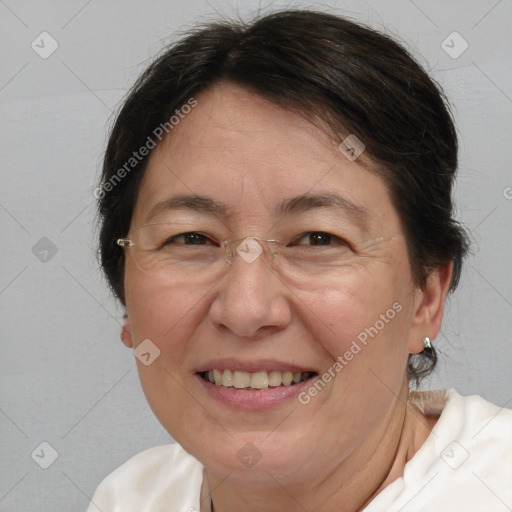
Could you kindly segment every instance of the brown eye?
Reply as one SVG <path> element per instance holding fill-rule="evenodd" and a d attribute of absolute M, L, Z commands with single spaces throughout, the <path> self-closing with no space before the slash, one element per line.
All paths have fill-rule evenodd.
<path fill-rule="evenodd" d="M 314 232 L 307 235 L 309 243 L 312 245 L 330 245 L 332 242 L 332 236 L 326 233 L 320 232 Z"/>
<path fill-rule="evenodd" d="M 167 240 L 166 244 L 170 244 L 175 243 L 189 245 L 204 245 L 211 241 L 207 236 L 201 233 L 197 232 L 189 232 L 187 233 L 180 234 L 172 237 Z"/>
<path fill-rule="evenodd" d="M 296 240 L 295 244 L 300 245 L 322 246 L 341 245 L 347 245 L 345 241 L 340 238 L 325 232 L 309 232 L 303 235 L 302 235 Z"/>

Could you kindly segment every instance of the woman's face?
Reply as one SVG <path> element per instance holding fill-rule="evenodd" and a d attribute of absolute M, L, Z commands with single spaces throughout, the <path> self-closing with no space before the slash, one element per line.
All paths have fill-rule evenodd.
<path fill-rule="evenodd" d="M 153 151 L 139 193 L 130 233 L 143 224 L 180 221 L 184 232 L 198 232 L 202 235 L 173 239 L 174 245 L 198 240 L 216 248 L 215 242 L 252 236 L 286 241 L 284 251 L 271 264 L 267 242 L 253 240 L 234 255 L 230 264 L 221 262 L 225 271 L 212 280 L 204 269 L 185 277 L 179 267 L 154 273 L 142 271 L 127 254 L 125 276 L 126 303 L 134 348 L 147 339 L 137 353 L 146 354 L 137 361 L 143 388 L 152 410 L 174 439 L 209 468 L 222 474 L 239 472 L 256 479 L 269 472 L 279 474 L 282 482 L 325 471 L 383 434 L 402 391 L 408 354 L 423 349 L 415 317 L 422 296 L 413 283 L 402 227 L 383 179 L 361 166 L 364 154 L 352 162 L 325 133 L 301 117 L 236 86 L 223 83 L 197 96 L 197 104 L 173 129 L 170 136 Z M 237 385 L 265 386 L 263 370 L 276 386 L 256 391 L 207 383 L 204 372 L 215 369 L 237 371 Z M 317 376 L 299 384 L 283 385 L 284 372 L 314 372 Z M 197 249 L 181 245 L 178 250 Z M 254 247 L 264 249 L 258 257 Z M 254 262 L 244 256 L 254 254 Z"/>

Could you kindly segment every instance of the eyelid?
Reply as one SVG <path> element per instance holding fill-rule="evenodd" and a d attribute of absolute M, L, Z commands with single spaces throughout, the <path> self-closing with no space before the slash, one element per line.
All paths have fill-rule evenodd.
<path fill-rule="evenodd" d="M 205 233 L 200 231 L 185 231 L 185 232 L 174 235 L 168 239 L 166 243 L 170 241 L 171 240 L 181 237 L 185 237 L 187 235 L 199 235 L 204 237 L 209 241 L 214 243 L 218 245 L 219 243 L 216 239 Z"/>
<path fill-rule="evenodd" d="M 331 233 L 327 231 L 315 230 L 310 230 L 303 233 L 295 237 L 292 241 L 292 243 L 297 243 L 297 245 L 309 245 L 307 244 L 298 244 L 299 241 L 305 237 L 312 234 L 319 234 L 326 235 L 330 237 L 334 243 L 326 245 L 321 245 L 315 246 L 311 244 L 311 246 L 318 247 L 331 247 L 335 245 L 339 245 L 340 243 L 343 245 L 347 245 L 348 247 L 352 247 L 351 243 L 345 238 L 341 236 Z"/>

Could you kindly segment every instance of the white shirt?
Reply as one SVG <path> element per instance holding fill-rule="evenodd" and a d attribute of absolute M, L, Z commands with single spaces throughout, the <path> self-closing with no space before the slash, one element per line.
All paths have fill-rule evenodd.
<path fill-rule="evenodd" d="M 432 432 L 404 469 L 404 474 L 381 491 L 365 508 L 363 512 L 439 512 L 468 511 L 503 512 L 512 510 L 512 410 L 501 408 L 477 396 L 463 397 L 452 389 L 445 392 L 413 393 L 413 401 L 428 414 L 441 414 Z M 203 465 L 177 444 L 170 444 L 149 449 L 137 454 L 106 477 L 95 492 L 87 512 L 211 512 Z M 200 495 L 204 498 L 200 510 Z"/>

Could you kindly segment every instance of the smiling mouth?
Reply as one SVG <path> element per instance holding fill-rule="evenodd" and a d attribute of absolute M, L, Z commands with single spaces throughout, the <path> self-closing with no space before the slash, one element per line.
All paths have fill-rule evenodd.
<path fill-rule="evenodd" d="M 251 373 L 242 371 L 238 371 L 214 369 L 212 370 L 198 373 L 200 377 L 210 383 L 220 387 L 225 387 L 243 390 L 262 390 L 288 386 L 292 386 L 310 379 L 318 374 L 315 372 L 301 372 L 293 373 L 289 371 L 282 372 L 280 371 L 260 371 Z"/>

